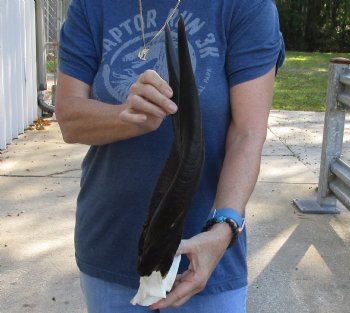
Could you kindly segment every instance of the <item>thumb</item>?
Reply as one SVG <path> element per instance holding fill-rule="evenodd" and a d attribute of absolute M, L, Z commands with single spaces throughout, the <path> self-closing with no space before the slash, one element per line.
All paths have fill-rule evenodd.
<path fill-rule="evenodd" d="M 180 244 L 176 253 L 176 256 L 182 255 L 183 254 L 187 254 L 191 252 L 191 247 L 188 241 L 189 240 L 181 240 Z"/>

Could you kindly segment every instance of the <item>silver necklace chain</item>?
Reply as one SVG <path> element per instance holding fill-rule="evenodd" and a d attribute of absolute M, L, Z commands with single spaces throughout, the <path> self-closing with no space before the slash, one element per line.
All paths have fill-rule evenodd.
<path fill-rule="evenodd" d="M 138 56 L 141 60 L 146 60 L 146 57 L 149 50 L 149 45 L 162 33 L 166 26 L 173 17 L 181 2 L 181 0 L 177 0 L 177 2 L 171 13 L 169 15 L 164 24 L 158 32 L 146 43 L 145 39 L 145 35 L 144 28 L 145 28 L 143 15 L 142 0 L 139 0 L 140 22 L 141 20 L 141 31 L 143 43 L 143 48 L 139 51 Z"/>

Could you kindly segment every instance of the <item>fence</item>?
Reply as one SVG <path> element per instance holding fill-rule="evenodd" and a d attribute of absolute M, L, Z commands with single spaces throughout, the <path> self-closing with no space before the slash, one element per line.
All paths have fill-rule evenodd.
<path fill-rule="evenodd" d="M 37 117 L 36 76 L 35 60 L 36 56 L 35 35 L 35 0 L 0 0 L 0 149 L 4 149 L 8 143 L 18 136 Z"/>
<path fill-rule="evenodd" d="M 53 101 L 57 75 L 57 54 L 59 31 L 65 17 L 70 0 L 0 0 L 0 149 L 2 149 L 21 133 L 23 133 L 25 128 L 35 120 L 40 112 L 37 107 L 38 103 L 42 111 L 50 112 L 54 111 Z"/>
<path fill-rule="evenodd" d="M 44 111 L 54 111 L 54 102 L 55 90 L 57 79 L 57 60 L 58 52 L 59 32 L 66 15 L 67 10 L 70 0 L 36 0 L 37 6 L 36 12 L 37 18 L 37 31 L 38 53 L 40 57 L 38 60 L 38 76 L 39 104 Z"/>
<path fill-rule="evenodd" d="M 330 66 L 325 117 L 322 150 L 319 181 L 317 196 L 316 200 L 310 199 L 298 199 L 294 200 L 294 204 L 304 213 L 325 213 L 330 214 L 339 213 L 336 204 L 338 199 L 350 211 L 350 167 L 341 159 L 343 142 L 343 137 L 346 111 L 350 111 L 350 60 L 341 58 L 331 60 Z"/>

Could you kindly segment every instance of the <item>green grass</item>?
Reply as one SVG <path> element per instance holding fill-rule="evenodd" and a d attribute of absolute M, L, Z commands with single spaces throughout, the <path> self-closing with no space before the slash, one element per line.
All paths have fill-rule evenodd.
<path fill-rule="evenodd" d="M 327 87 L 329 59 L 336 57 L 343 57 L 350 58 L 350 53 L 346 54 L 332 53 L 317 53 L 297 52 L 287 51 L 287 56 L 284 65 L 279 71 L 276 81 L 273 105 L 274 109 L 309 111 L 324 111 Z"/>
<path fill-rule="evenodd" d="M 57 61 L 55 60 L 48 60 L 46 66 L 47 64 L 47 72 L 52 73 L 56 72 L 57 65 Z"/>

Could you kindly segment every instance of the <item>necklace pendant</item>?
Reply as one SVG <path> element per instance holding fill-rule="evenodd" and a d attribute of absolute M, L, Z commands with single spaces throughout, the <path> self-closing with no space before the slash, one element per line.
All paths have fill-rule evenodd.
<path fill-rule="evenodd" d="M 146 57 L 148 53 L 149 49 L 145 47 L 143 49 L 139 51 L 138 55 L 139 59 L 143 60 L 144 62 L 146 59 Z"/>

